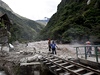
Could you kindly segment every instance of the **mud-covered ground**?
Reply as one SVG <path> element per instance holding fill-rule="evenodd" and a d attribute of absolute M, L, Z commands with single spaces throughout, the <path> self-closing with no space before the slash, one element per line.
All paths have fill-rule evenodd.
<path fill-rule="evenodd" d="M 18 43 L 13 43 L 14 47 L 14 49 L 12 49 L 11 48 L 10 53 L 7 48 L 4 48 L 4 51 L 8 50 L 7 51 L 5 54 L 5 59 L 6 59 L 10 61 L 15 61 L 15 63 L 18 62 L 27 62 L 27 60 L 32 60 L 36 59 L 39 55 L 35 54 L 35 52 L 39 53 L 38 52 L 47 54 L 52 52 L 49 52 L 48 45 L 48 41 L 39 41 L 37 42 L 31 42 L 26 44 L 22 44 L 17 42 Z M 76 49 L 73 47 L 79 46 L 79 44 L 57 44 L 57 48 L 58 46 L 57 50 L 56 48 L 57 54 L 55 55 L 65 59 L 70 58 L 76 58 Z M 4 56 L 4 53 L 3 54 Z"/>

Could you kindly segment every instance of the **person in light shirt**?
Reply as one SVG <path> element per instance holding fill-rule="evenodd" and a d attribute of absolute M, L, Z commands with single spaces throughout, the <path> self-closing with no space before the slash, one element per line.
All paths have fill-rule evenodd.
<path fill-rule="evenodd" d="M 87 56 L 88 54 L 89 56 L 90 57 L 92 53 L 90 52 L 92 51 L 91 42 L 89 41 L 87 41 L 86 44 L 87 45 L 86 48 L 87 51 L 86 52 Z"/>

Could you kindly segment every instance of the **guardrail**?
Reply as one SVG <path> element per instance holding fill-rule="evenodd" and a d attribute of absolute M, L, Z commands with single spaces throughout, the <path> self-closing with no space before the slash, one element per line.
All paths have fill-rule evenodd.
<path fill-rule="evenodd" d="M 84 45 L 75 47 L 73 48 L 76 48 L 76 52 L 77 58 L 78 58 L 80 54 L 83 55 L 81 54 L 85 55 L 85 59 L 87 59 L 87 47 L 90 47 L 88 46 L 92 47 L 92 50 L 93 54 L 91 55 L 95 56 L 96 60 L 96 62 L 98 62 L 98 58 L 100 55 L 100 45 Z M 84 53 L 82 53 L 82 52 L 83 52 Z"/>

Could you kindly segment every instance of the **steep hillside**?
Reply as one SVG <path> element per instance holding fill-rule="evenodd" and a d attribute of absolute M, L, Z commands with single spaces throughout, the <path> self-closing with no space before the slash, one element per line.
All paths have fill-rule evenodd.
<path fill-rule="evenodd" d="M 41 36 L 38 37 L 41 39 L 47 39 L 49 38 L 56 39 L 69 42 L 75 40 L 73 41 L 77 41 L 82 42 L 87 40 L 96 41 L 98 39 L 100 39 L 100 0 L 62 0 L 60 4 L 58 6 L 57 12 L 52 16 L 47 25 L 42 31 L 40 34 Z"/>
<path fill-rule="evenodd" d="M 11 31 L 12 36 L 10 40 L 13 41 L 17 40 L 22 41 L 33 40 L 36 35 L 44 28 L 44 26 L 34 21 L 23 17 L 17 14 L 15 14 L 12 10 L 11 11 L 9 7 L 7 7 L 7 5 L 3 2 L 0 0 L 0 13 L 6 13 L 11 21 L 12 22 Z"/>
<path fill-rule="evenodd" d="M 1 0 L 0 1 L 0 7 L 1 7 L 7 10 L 12 11 L 12 9 L 5 3 Z"/>

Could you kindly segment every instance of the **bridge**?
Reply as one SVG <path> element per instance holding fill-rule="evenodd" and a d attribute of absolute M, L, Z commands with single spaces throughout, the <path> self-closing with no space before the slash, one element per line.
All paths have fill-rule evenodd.
<path fill-rule="evenodd" d="M 100 70 L 99 69 L 95 69 L 86 65 L 84 65 L 78 62 L 75 61 L 77 60 L 67 60 L 63 59 L 56 55 L 43 53 L 36 53 L 42 56 L 42 59 L 41 57 L 40 62 L 34 62 L 26 63 L 22 63 L 21 66 L 27 66 L 31 65 L 29 66 L 36 65 L 41 65 L 39 64 L 45 65 L 42 67 L 45 67 L 51 72 L 55 75 L 100 75 Z"/>
<path fill-rule="evenodd" d="M 49 70 L 56 75 L 60 75 L 62 73 L 68 75 L 100 75 L 100 71 L 92 68 L 90 67 L 88 67 L 79 63 L 72 61 L 63 59 L 56 56 L 50 55 L 46 55 L 48 56 L 43 56 L 43 57 L 42 61 L 44 65 L 46 65 Z"/>

